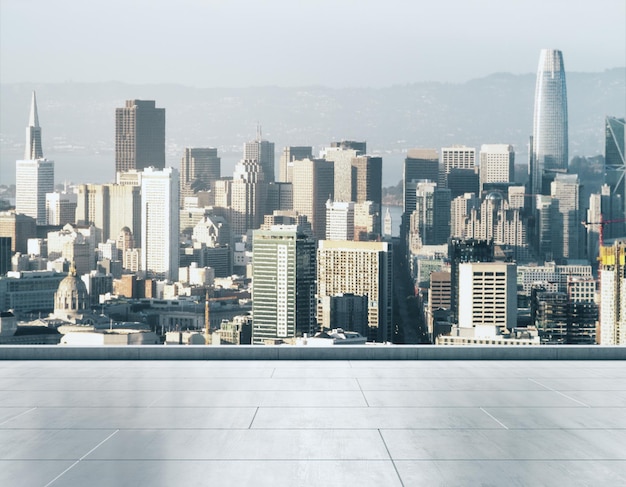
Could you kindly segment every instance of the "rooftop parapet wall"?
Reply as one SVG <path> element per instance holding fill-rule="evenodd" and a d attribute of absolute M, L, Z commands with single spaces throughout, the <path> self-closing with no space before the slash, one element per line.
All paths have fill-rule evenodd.
<path fill-rule="evenodd" d="M 221 347 L 203 346 L 94 346 L 87 347 L 77 346 L 23 346 L 0 346 L 0 360 L 384 360 L 548 360 L 626 360 L 626 347 L 612 346 L 547 346 L 531 347 L 485 346 L 368 346 L 300 347 L 290 346 L 225 346 Z"/>

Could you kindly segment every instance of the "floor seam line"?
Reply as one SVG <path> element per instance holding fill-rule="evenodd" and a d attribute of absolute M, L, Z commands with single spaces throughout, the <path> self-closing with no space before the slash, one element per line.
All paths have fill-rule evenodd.
<path fill-rule="evenodd" d="M 1 423 L 0 422 L 0 426 L 2 426 L 7 423 L 12 421 L 32 411 L 37 409 L 37 407 L 34 407 L 30 409 L 14 416 L 8 419 Z"/>
<path fill-rule="evenodd" d="M 259 407 L 256 407 L 256 409 L 252 418 L 250 424 L 247 429 L 250 430 L 252 427 L 254 421 L 259 410 Z"/>
<path fill-rule="evenodd" d="M 509 430 L 509 428 L 503 423 L 494 416 L 487 411 L 482 407 L 480 407 L 481 412 L 482 411 L 491 418 L 504 428 L 507 430 Z"/>
<path fill-rule="evenodd" d="M 546 388 L 546 389 L 561 395 L 562 396 L 583 406 L 587 408 L 591 407 L 583 402 L 573 398 L 568 395 L 561 392 L 543 384 L 531 378 L 528 378 L 528 380 Z"/>
<path fill-rule="evenodd" d="M 85 458 L 94 451 L 116 434 L 121 430 L 117 429 L 112 433 L 90 450 L 77 460 L 71 465 L 53 479 L 43 487 L 48 487 L 51 485 L 73 468 L 78 464 Z"/>
<path fill-rule="evenodd" d="M 366 405 L 369 409 L 370 406 L 369 403 L 360 383 L 359 378 L 355 378 L 356 381 L 360 391 L 362 395 Z"/>
<path fill-rule="evenodd" d="M 396 473 L 401 486 L 404 487 L 404 483 L 396 465 L 394 460 L 391 455 L 381 430 L 379 427 L 377 430 L 379 434 L 379 435 L 391 462 Z"/>

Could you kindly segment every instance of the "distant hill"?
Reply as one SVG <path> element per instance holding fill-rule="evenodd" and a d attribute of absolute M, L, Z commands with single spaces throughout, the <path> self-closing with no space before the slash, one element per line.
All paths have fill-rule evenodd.
<path fill-rule="evenodd" d="M 37 91 L 45 154 L 56 161 L 56 180 L 110 181 L 113 175 L 114 109 L 123 105 L 126 99 L 156 99 L 158 107 L 166 107 L 168 152 L 168 164 L 177 166 L 185 146 L 216 146 L 223 159 L 223 174 L 230 174 L 235 161 L 241 157 L 242 143 L 255 137 L 257 122 L 261 124 L 264 138 L 276 142 L 276 160 L 284 145 L 313 145 L 315 152 L 333 140 L 348 139 L 367 140 L 369 152 L 383 155 L 385 163 L 385 185 L 395 185 L 402 176 L 402 162 L 407 148 L 418 147 L 438 148 L 454 144 L 463 144 L 478 147 L 484 143 L 512 143 L 517 149 L 517 162 L 525 163 L 528 138 L 531 133 L 535 74 L 517 75 L 500 73 L 462 83 L 419 83 L 383 88 L 356 88 L 336 89 L 319 86 L 292 88 L 270 87 L 201 89 L 177 85 L 131 85 L 122 83 L 0 84 L 0 183 L 13 183 L 15 159 L 22 157 L 31 90 Z M 605 115 L 625 116 L 626 68 L 615 68 L 599 73 L 567 73 L 569 111 L 570 155 L 595 155 L 603 152 Z"/>

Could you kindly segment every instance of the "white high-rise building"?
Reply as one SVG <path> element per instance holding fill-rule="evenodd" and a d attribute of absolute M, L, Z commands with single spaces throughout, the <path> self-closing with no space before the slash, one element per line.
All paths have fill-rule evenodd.
<path fill-rule="evenodd" d="M 626 240 L 618 240 L 611 246 L 600 247 L 600 345 L 626 345 Z"/>
<path fill-rule="evenodd" d="M 517 286 L 516 265 L 512 263 L 490 262 L 486 263 L 468 262 L 459 265 L 459 323 L 459 328 L 473 328 L 487 326 L 510 330 L 517 326 Z"/>
<path fill-rule="evenodd" d="M 515 153 L 512 145 L 502 144 L 482 144 L 480 152 L 480 166 L 479 170 L 480 182 L 480 189 L 483 190 L 486 183 L 505 183 L 512 182 L 514 178 L 514 167 Z"/>
<path fill-rule="evenodd" d="M 35 218 L 37 225 L 47 225 L 46 194 L 54 192 L 54 162 L 46 159 L 43 156 L 41 137 L 41 128 L 39 124 L 35 92 L 32 95 L 29 123 L 26 129 L 26 140 L 25 159 L 16 161 L 16 212 Z"/>
<path fill-rule="evenodd" d="M 584 241 L 582 219 L 579 202 L 580 185 L 577 174 L 557 174 L 551 185 L 551 193 L 554 209 L 552 222 L 555 232 L 555 238 L 553 242 L 553 254 L 555 258 L 579 259 L 582 255 L 581 249 Z"/>
<path fill-rule="evenodd" d="M 143 170 L 141 193 L 141 234 L 142 250 L 141 254 L 142 270 L 145 271 L 147 277 L 174 281 L 178 280 L 179 256 L 179 177 L 178 170 L 170 167 L 160 170 L 150 167 Z"/>
<path fill-rule="evenodd" d="M 459 145 L 455 145 L 450 147 L 441 148 L 441 155 L 440 170 L 444 172 L 439 177 L 440 186 L 447 187 L 447 179 L 448 175 L 452 169 L 475 169 L 476 148 Z"/>
<path fill-rule="evenodd" d="M 328 200 L 326 203 L 326 240 L 354 240 L 354 231 L 355 225 L 354 216 L 355 214 L 353 202 L 345 202 Z"/>

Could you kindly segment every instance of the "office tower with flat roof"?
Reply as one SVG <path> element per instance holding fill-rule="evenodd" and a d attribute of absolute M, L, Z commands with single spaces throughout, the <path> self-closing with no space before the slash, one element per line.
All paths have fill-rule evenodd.
<path fill-rule="evenodd" d="M 459 268 L 460 264 L 470 262 L 494 262 L 494 247 L 493 242 L 488 242 L 483 240 L 469 239 L 455 239 L 450 240 L 448 244 L 448 257 L 450 261 L 451 279 L 451 302 L 450 306 L 451 312 L 451 321 L 458 324 L 459 304 Z"/>
<path fill-rule="evenodd" d="M 154 100 L 127 100 L 124 108 L 116 108 L 115 117 L 115 172 L 122 172 L 134 169 L 144 169 L 150 166 L 162 170 L 165 166 L 165 108 L 157 108 Z"/>
<path fill-rule="evenodd" d="M 450 147 L 445 147 L 441 149 L 440 175 L 439 182 L 441 187 L 448 187 L 448 176 L 452 169 L 458 169 L 475 170 L 476 156 L 476 148 L 459 145 L 454 145 Z"/>
<path fill-rule="evenodd" d="M 486 184 L 493 183 L 508 183 L 514 181 L 514 169 L 515 153 L 512 145 L 504 144 L 482 144 L 479 155 L 480 161 L 479 171 L 480 177 L 480 190 L 483 191 Z"/>
<path fill-rule="evenodd" d="M 626 345 L 626 240 L 617 240 L 610 246 L 604 246 L 600 248 L 600 272 L 599 277 L 600 285 L 600 345 Z"/>
<path fill-rule="evenodd" d="M 74 224 L 76 220 L 77 196 L 75 192 L 60 191 L 56 191 L 46 194 L 47 225 L 51 225 L 62 226 L 68 223 Z"/>
<path fill-rule="evenodd" d="M 11 237 L 11 249 L 12 253 L 19 252 L 25 255 L 28 251 L 28 239 L 37 237 L 37 228 L 35 219 L 26 215 L 17 213 L 13 211 L 0 212 L 0 237 Z"/>
<path fill-rule="evenodd" d="M 391 242 L 359 242 L 323 240 L 319 242 L 317 263 L 318 322 L 323 322 L 323 312 L 321 302 L 324 296 L 333 296 L 350 293 L 359 296 L 368 296 L 368 341 L 388 342 L 392 340 L 393 334 L 392 318 L 393 314 L 393 255 Z"/>
<path fill-rule="evenodd" d="M 353 180 L 355 169 L 353 165 L 353 159 L 366 153 L 366 142 L 344 141 L 341 142 L 332 142 L 330 147 L 321 151 L 321 156 L 328 161 L 332 161 L 334 165 L 334 201 L 356 201 L 354 194 L 355 189 Z"/>
<path fill-rule="evenodd" d="M 622 219 L 626 213 L 626 151 L 625 118 L 607 117 L 605 125 L 605 180 L 610 188 L 610 200 L 607 205 L 606 212 L 603 208 L 603 216 L 604 220 L 609 220 Z M 606 238 L 616 238 L 626 236 L 626 223 L 620 222 L 616 222 L 605 226 L 604 230 Z"/>
<path fill-rule="evenodd" d="M 404 164 L 403 183 L 403 195 L 404 213 L 410 215 L 415 208 L 415 184 L 409 184 L 413 181 L 428 180 L 438 183 L 439 175 L 439 155 L 436 149 L 410 149 L 407 153 Z"/>
<path fill-rule="evenodd" d="M 16 161 L 16 212 L 30 216 L 36 220 L 36 225 L 47 225 L 46 194 L 54 192 L 54 162 L 44 158 L 43 154 L 41 136 L 35 91 L 33 92 L 29 117 L 29 121 L 26 131 L 25 159 Z"/>
<path fill-rule="evenodd" d="M 410 217 L 410 226 L 409 230 L 410 238 L 410 250 L 415 253 L 424 245 L 440 245 L 445 244 L 450 236 L 450 211 L 451 205 L 449 189 L 439 189 L 436 182 L 425 181 L 417 183 L 416 192 L 416 207 Z"/>
<path fill-rule="evenodd" d="M 147 277 L 157 279 L 174 281 L 178 280 L 179 256 L 179 177 L 178 170 L 174 168 L 157 169 L 150 167 L 143 170 L 141 193 L 141 240 L 142 244 L 141 259 L 141 266 Z"/>
<path fill-rule="evenodd" d="M 308 146 L 286 146 L 283 150 L 279 163 L 280 179 L 281 182 L 292 182 L 292 169 L 294 161 L 309 159 L 313 158 L 312 147 Z"/>
<path fill-rule="evenodd" d="M 272 225 L 269 230 L 254 230 L 253 235 L 253 307 L 252 311 L 253 325 L 252 338 L 253 344 L 263 344 L 265 340 L 286 339 L 313 333 L 315 329 L 316 302 L 315 297 L 316 257 L 316 242 L 296 225 Z"/>
<path fill-rule="evenodd" d="M 334 189 L 334 164 L 324 159 L 305 159 L 296 163 L 293 168 L 293 209 L 299 213 L 306 216 L 311 224 L 314 237 L 320 240 L 326 237 L 326 200 L 333 199 Z"/>
<path fill-rule="evenodd" d="M 459 328 L 474 328 L 482 326 L 488 326 L 497 327 L 500 331 L 511 330 L 517 326 L 517 284 L 516 265 L 512 263 L 494 262 L 469 262 L 459 264 L 459 309 L 463 310 L 458 319 Z"/>
<path fill-rule="evenodd" d="M 259 129 L 256 140 L 244 144 L 243 153 L 243 160 L 256 160 L 260 165 L 264 174 L 266 183 L 275 181 L 275 144 L 266 140 L 262 140 L 260 128 Z"/>
<path fill-rule="evenodd" d="M 329 199 L 326 203 L 326 240 L 354 240 L 355 220 L 355 206 L 353 202 L 334 202 Z"/>
<path fill-rule="evenodd" d="M 214 182 L 221 178 L 221 160 L 217 155 L 217 148 L 185 148 L 180 167 L 180 196 L 181 198 L 180 207 L 184 207 L 184 197 L 193 196 L 200 191 L 208 191 L 214 189 Z"/>
<path fill-rule="evenodd" d="M 583 219 L 581 214 L 579 197 L 580 191 L 580 183 L 576 174 L 557 174 L 551 185 L 551 194 L 553 201 L 553 217 L 552 225 L 555 231 L 553 243 L 553 256 L 556 260 L 560 258 L 575 259 L 581 258 L 584 241 L 584 227 L 580 224 Z"/>
<path fill-rule="evenodd" d="M 12 251 L 11 249 L 12 245 L 12 241 L 11 237 L 5 236 L 0 236 L 0 276 L 4 275 L 11 270 L 11 263 Z"/>
<path fill-rule="evenodd" d="M 540 54 L 535 93 L 533 134 L 531 141 L 529 170 L 531 194 L 549 194 L 551 181 L 556 172 L 565 172 L 568 167 L 568 119 L 566 81 L 563 58 L 561 51 L 552 49 L 543 49 Z"/>

